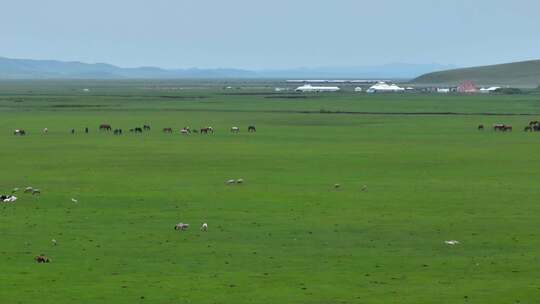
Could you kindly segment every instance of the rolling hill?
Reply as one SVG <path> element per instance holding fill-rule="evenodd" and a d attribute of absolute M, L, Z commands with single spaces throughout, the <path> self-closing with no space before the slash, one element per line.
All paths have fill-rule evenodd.
<path fill-rule="evenodd" d="M 456 69 L 425 74 L 413 80 L 416 85 L 457 85 L 466 80 L 471 80 L 480 85 L 494 85 L 503 86 L 528 87 L 537 88 L 540 84 L 540 60 L 527 61 L 478 67 Z"/>
<path fill-rule="evenodd" d="M 249 70 L 225 68 L 207 69 L 192 68 L 186 69 L 165 69 L 153 67 L 124 68 L 104 63 L 97 63 L 93 64 L 78 62 L 70 62 L 50 60 L 15 59 L 0 57 L 0 79 L 232 79 L 252 79 L 257 78 L 280 79 L 288 78 L 295 79 L 308 79 L 312 78 L 321 79 L 380 78 L 411 79 L 425 73 L 438 70 L 447 69 L 453 67 L 436 64 L 410 64 L 396 63 L 384 65 L 372 66 L 328 67 L 277 69 Z"/>

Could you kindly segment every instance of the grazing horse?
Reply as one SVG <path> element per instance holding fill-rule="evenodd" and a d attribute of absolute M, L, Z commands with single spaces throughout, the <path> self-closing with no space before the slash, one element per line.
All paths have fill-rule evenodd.
<path fill-rule="evenodd" d="M 505 125 L 503 131 L 505 132 L 509 131 L 510 133 L 513 129 L 514 128 L 510 125 Z"/>
<path fill-rule="evenodd" d="M 17 136 L 22 136 L 26 135 L 26 134 L 25 130 L 20 129 L 16 129 L 14 132 L 14 135 Z"/>
<path fill-rule="evenodd" d="M 174 226 L 174 228 L 175 230 L 180 231 L 184 231 L 188 229 L 189 228 L 189 224 L 179 223 Z"/>
<path fill-rule="evenodd" d="M 180 130 L 180 133 L 184 135 L 188 135 L 190 134 L 190 130 L 185 128 L 184 128 Z"/>
<path fill-rule="evenodd" d="M 507 131 L 505 130 L 506 126 L 505 124 L 494 124 L 493 127 L 494 131 Z"/>
<path fill-rule="evenodd" d="M 256 132 L 256 127 L 252 125 L 248 127 L 248 132 Z"/>
<path fill-rule="evenodd" d="M 122 135 L 123 132 L 122 129 L 115 129 L 113 133 L 115 135 Z"/>
<path fill-rule="evenodd" d="M 231 127 L 230 131 L 233 133 L 239 133 L 240 130 L 239 127 L 234 127 L 236 126 L 232 127 Z"/>
<path fill-rule="evenodd" d="M 172 134 L 173 133 L 173 129 L 169 127 L 170 128 L 165 128 L 164 127 L 163 132 L 166 133 Z"/>
<path fill-rule="evenodd" d="M 524 128 L 524 132 L 532 132 L 533 131 L 533 127 L 531 126 L 527 126 Z"/>
<path fill-rule="evenodd" d="M 139 127 L 135 127 L 137 128 L 134 128 L 134 132 L 137 133 L 143 133 L 143 129 Z"/>
<path fill-rule="evenodd" d="M 39 255 L 34 258 L 38 263 L 50 263 L 51 261 L 51 259 L 46 256 L 42 254 L 43 255 Z"/>
<path fill-rule="evenodd" d="M 200 130 L 200 134 L 207 134 L 209 133 L 214 134 L 214 130 L 213 127 L 209 126 L 207 127 L 201 128 Z"/>
<path fill-rule="evenodd" d="M 146 125 L 146 123 L 143 127 L 144 130 L 146 131 L 150 131 L 151 129 L 150 125 Z"/>
<path fill-rule="evenodd" d="M 481 124 L 478 126 L 478 130 L 484 130 L 484 126 L 485 125 Z"/>
<path fill-rule="evenodd" d="M 109 124 L 102 124 L 99 126 L 99 130 L 102 131 L 111 131 L 112 129 L 111 125 Z"/>

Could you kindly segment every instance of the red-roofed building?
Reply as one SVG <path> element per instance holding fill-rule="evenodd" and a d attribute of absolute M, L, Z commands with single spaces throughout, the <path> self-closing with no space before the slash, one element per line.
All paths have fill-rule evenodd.
<path fill-rule="evenodd" d="M 460 93 L 477 93 L 479 90 L 475 83 L 472 81 L 464 81 L 459 87 L 458 85 L 457 92 Z"/>

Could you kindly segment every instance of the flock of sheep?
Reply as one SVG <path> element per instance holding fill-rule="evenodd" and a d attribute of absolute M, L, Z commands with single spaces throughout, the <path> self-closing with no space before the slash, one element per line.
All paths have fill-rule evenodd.
<path fill-rule="evenodd" d="M 14 188 L 12 191 L 12 193 L 7 195 L 0 195 L 0 202 L 3 203 L 13 203 L 18 199 L 14 194 L 18 192 L 19 190 L 19 188 Z M 41 191 L 38 189 L 31 187 L 27 187 L 24 189 L 24 193 L 29 193 L 33 195 L 37 195 L 41 194 Z"/>

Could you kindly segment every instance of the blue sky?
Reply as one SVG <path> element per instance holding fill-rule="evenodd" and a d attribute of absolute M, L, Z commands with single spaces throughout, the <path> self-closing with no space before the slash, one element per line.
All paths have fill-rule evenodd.
<path fill-rule="evenodd" d="M 231 67 L 252 69 L 331 66 L 352 66 L 375 65 L 398 62 L 411 63 L 435 63 L 469 66 L 540 58 L 540 0 L 445 0 L 380 0 L 376 1 L 348 0 L 319 1 L 309 0 L 93 0 L 3 0 L 0 12 L 0 56 L 20 58 L 71 60 L 89 62 L 106 62 L 125 67 L 142 66 L 156 66 L 168 68 L 207 67 Z"/>

